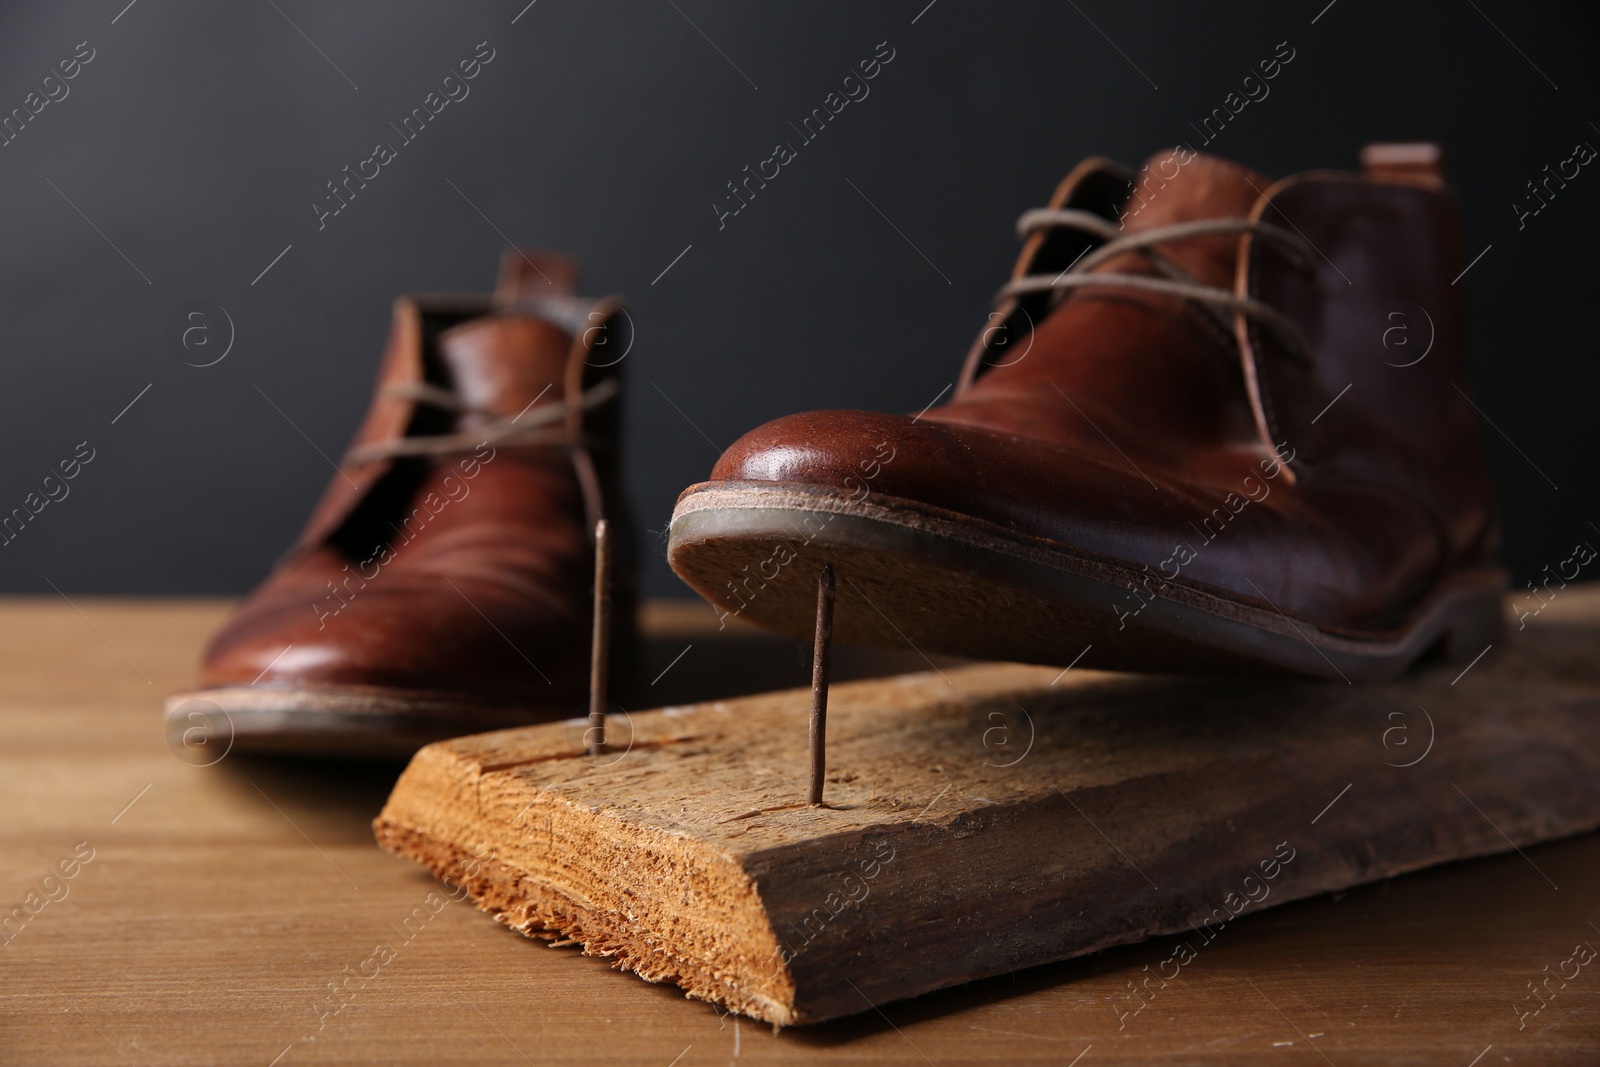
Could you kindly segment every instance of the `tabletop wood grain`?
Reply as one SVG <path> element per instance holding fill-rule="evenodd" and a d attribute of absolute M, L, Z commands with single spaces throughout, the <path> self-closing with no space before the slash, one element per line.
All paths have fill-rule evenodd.
<path fill-rule="evenodd" d="M 1591 1063 L 1600 1047 L 1600 962 L 1586 946 L 1600 947 L 1600 836 L 1593 835 L 1439 868 L 1241 918 L 1208 944 L 1135 1015 L 1127 1012 L 1135 982 L 1174 951 L 1171 937 L 947 990 L 833 1024 L 773 1031 L 610 970 L 604 961 L 536 944 L 444 895 L 426 871 L 377 849 L 369 828 L 400 767 L 250 759 L 232 752 L 208 767 L 170 751 L 162 734 L 161 698 L 191 683 L 199 646 L 228 610 L 224 602 L 60 599 L 0 602 L 0 919 L 0 1064 L 615 1063 L 683 1067 L 707 1064 L 914 1063 L 1426 1064 Z M 661 705 L 807 683 L 807 650 L 797 643 L 722 632 L 705 609 L 655 608 L 640 692 Z M 840 676 L 927 667 L 911 650 L 898 656 L 841 655 Z M 1551 618 L 1600 614 L 1600 591 L 1570 589 L 1544 611 Z"/>

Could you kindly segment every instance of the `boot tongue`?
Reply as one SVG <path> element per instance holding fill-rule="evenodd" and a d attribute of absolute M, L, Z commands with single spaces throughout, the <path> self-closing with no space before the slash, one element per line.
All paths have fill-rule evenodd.
<path fill-rule="evenodd" d="M 503 417 L 515 417 L 537 400 L 540 405 L 564 400 L 564 378 L 573 336 L 587 324 L 583 315 L 590 303 L 573 297 L 578 275 L 576 263 L 565 256 L 529 247 L 508 249 L 503 256 L 493 301 L 498 312 L 464 322 L 439 335 L 437 349 L 447 381 L 441 382 L 468 404 Z M 469 417 L 462 421 L 468 425 L 481 420 Z"/>
<path fill-rule="evenodd" d="M 1141 167 L 1119 221 L 1125 232 L 1138 233 L 1173 224 L 1206 219 L 1248 217 L 1263 192 L 1272 184 L 1272 179 L 1221 158 L 1181 148 L 1156 153 Z M 1239 239 L 1238 235 L 1214 235 L 1164 243 L 1155 247 L 1202 284 L 1232 289 Z M 1117 257 L 1096 269 L 1152 271 L 1142 256 Z M 1142 269 L 1133 265 L 1134 260 L 1142 261 Z"/>
<path fill-rule="evenodd" d="M 563 400 L 563 377 L 572 339 L 564 330 L 541 319 L 522 315 L 487 315 L 456 326 L 440 334 L 436 348 L 448 380 L 444 382 L 463 402 L 502 417 L 514 417 L 536 401 L 541 405 Z"/>

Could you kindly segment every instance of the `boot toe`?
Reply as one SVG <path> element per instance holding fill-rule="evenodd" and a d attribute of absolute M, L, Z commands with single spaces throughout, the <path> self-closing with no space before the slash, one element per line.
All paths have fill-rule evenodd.
<path fill-rule="evenodd" d="M 474 690 L 509 697 L 525 695 L 569 697 L 586 664 L 586 648 L 568 637 L 582 629 L 580 619 L 537 618 L 536 606 L 487 584 L 460 579 L 453 588 L 441 575 L 385 575 L 385 586 L 360 589 L 347 601 L 332 598 L 325 587 L 290 581 L 261 590 L 212 640 L 202 666 L 202 684 L 214 686 L 254 685 L 264 687 L 353 686 L 457 692 L 468 677 Z"/>
<path fill-rule="evenodd" d="M 915 421 L 905 416 L 854 410 L 825 410 L 785 416 L 747 432 L 726 451 L 712 470 L 711 480 L 830 484 L 846 488 L 845 479 L 883 467 L 883 458 L 924 437 Z"/>

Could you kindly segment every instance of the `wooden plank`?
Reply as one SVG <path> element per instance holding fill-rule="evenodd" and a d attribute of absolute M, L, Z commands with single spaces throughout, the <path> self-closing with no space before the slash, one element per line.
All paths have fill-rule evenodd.
<path fill-rule="evenodd" d="M 1175 932 L 1190 936 L 1140 979 L 1150 997 L 1242 913 L 1452 860 L 1502 851 L 1600 826 L 1600 626 L 1540 626 L 1469 666 L 1434 666 L 1387 685 L 1145 678 L 1011 665 L 982 665 L 836 686 L 830 704 L 828 806 L 805 806 L 805 689 L 635 714 L 627 750 L 593 758 L 582 754 L 582 721 L 492 733 L 432 745 L 415 756 L 374 825 L 379 843 L 464 886 L 481 908 L 527 934 L 573 942 L 653 981 L 675 981 L 691 995 L 779 1025 L 827 1020 L 970 980 Z"/>

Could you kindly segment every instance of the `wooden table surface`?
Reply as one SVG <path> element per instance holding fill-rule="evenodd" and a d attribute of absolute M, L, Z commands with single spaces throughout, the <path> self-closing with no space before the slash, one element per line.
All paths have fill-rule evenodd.
<path fill-rule="evenodd" d="M 1600 947 L 1600 834 L 1430 871 L 1267 911 L 1231 924 L 1135 1015 L 1130 985 L 1174 953 L 1170 938 L 972 984 L 823 1026 L 772 1033 L 563 949 L 550 949 L 501 927 L 466 903 L 426 904 L 438 885 L 417 866 L 378 851 L 369 827 L 399 767 L 250 759 L 232 752 L 211 766 L 193 766 L 168 749 L 161 726 L 161 698 L 191 682 L 199 646 L 228 610 L 223 602 L 61 599 L 0 602 L 0 917 L 22 910 L 0 937 L 0 1064 L 621 1063 L 659 1067 L 738 1063 L 922 1063 L 1423 1064 L 1594 1063 L 1600 1049 L 1600 963 L 1577 945 Z M 645 682 L 692 646 L 649 692 L 661 705 L 807 682 L 806 652 L 795 643 L 716 631 L 708 609 L 653 609 Z M 926 666 L 912 655 L 842 655 L 841 675 Z M 1600 611 L 1600 590 L 1565 592 L 1545 613 Z M 339 1011 L 327 988 L 360 971 Z"/>

